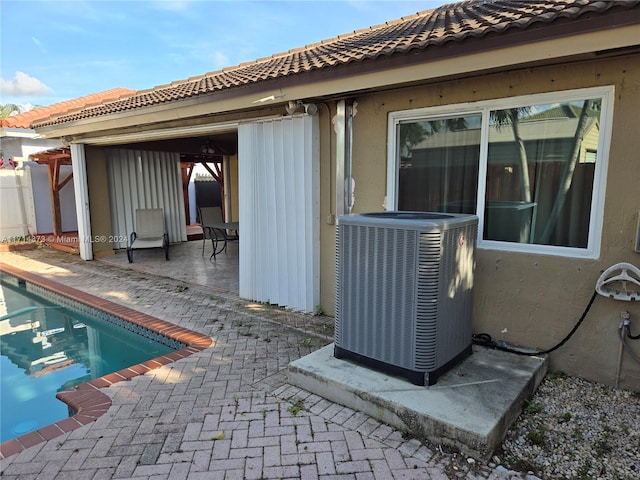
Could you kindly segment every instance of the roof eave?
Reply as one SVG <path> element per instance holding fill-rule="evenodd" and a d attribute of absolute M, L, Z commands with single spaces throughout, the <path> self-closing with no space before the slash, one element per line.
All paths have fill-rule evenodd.
<path fill-rule="evenodd" d="M 22 128 L 8 127 L 0 127 L 0 137 L 25 138 L 37 138 L 41 136 L 34 131 L 36 130 Z"/>

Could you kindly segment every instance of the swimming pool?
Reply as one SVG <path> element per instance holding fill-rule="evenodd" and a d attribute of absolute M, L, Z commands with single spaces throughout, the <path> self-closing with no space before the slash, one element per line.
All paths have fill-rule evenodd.
<path fill-rule="evenodd" d="M 193 354 L 212 344 L 211 338 L 145 314 L 5 264 L 0 263 L 0 351 L 1 355 L 0 416 L 2 427 L 0 458 L 5 458 L 37 443 L 51 439 L 95 420 L 109 408 L 112 400 L 98 390 L 117 382 L 128 379 Z M 44 396 L 53 401 L 50 406 L 44 406 Z M 47 416 L 54 411 L 59 421 Z M 25 378 L 34 383 L 22 383 Z"/>
<path fill-rule="evenodd" d="M 166 345 L 90 315 L 67 308 L 29 292 L 24 288 L 14 287 L 5 282 L 0 282 L 0 443 L 60 420 L 69 416 L 69 407 L 55 397 L 56 393 L 121 369 L 168 353 L 184 345 Z"/>

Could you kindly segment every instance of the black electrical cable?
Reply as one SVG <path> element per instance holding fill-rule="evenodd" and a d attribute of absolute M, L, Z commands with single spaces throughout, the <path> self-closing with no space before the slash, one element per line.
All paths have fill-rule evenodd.
<path fill-rule="evenodd" d="M 631 329 L 629 324 L 625 324 L 624 327 L 626 331 L 626 334 L 627 338 L 634 340 L 636 340 L 640 339 L 640 334 L 639 334 L 635 336 L 631 334 Z"/>
<path fill-rule="evenodd" d="M 556 345 L 544 351 L 527 352 L 506 347 L 492 340 L 490 335 L 483 333 L 473 335 L 473 341 L 475 344 L 516 354 L 528 356 L 536 356 L 551 353 L 565 344 L 573 335 L 585 319 L 597 295 L 597 291 L 594 291 L 588 304 L 577 323 L 574 326 L 567 336 Z"/>

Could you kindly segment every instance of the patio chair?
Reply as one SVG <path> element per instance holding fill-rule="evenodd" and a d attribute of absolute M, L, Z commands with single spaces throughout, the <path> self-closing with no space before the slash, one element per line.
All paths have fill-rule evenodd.
<path fill-rule="evenodd" d="M 203 246 L 202 255 L 204 255 L 204 249 L 207 238 L 212 241 L 213 251 L 211 258 L 224 251 L 226 252 L 227 243 L 231 241 L 235 241 L 239 240 L 238 231 L 239 222 L 224 222 L 222 215 L 222 211 L 220 207 L 199 207 L 199 212 L 201 225 L 203 232 Z"/>
<path fill-rule="evenodd" d="M 204 255 L 205 244 L 207 239 L 217 240 L 217 238 L 211 238 L 219 233 L 215 229 L 207 228 L 207 225 L 224 223 L 221 207 L 198 207 L 200 225 L 202 226 L 203 236 L 202 255 Z M 214 242 L 214 244 L 218 242 Z"/>
<path fill-rule="evenodd" d="M 129 263 L 133 263 L 133 249 L 158 248 L 163 248 L 165 252 L 165 259 L 169 261 L 169 239 L 168 234 L 165 230 L 164 213 L 160 207 L 155 209 L 136 209 L 136 222 L 135 226 L 136 230 L 130 234 L 130 242 L 127 248 L 127 255 Z"/>

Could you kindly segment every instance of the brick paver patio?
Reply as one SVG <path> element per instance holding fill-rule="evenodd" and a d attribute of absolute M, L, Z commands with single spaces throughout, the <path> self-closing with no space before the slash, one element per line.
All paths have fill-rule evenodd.
<path fill-rule="evenodd" d="M 131 270 L 101 261 L 83 262 L 79 257 L 45 248 L 29 252 L 0 254 L 1 261 L 213 338 L 211 347 L 138 376 L 100 390 L 111 398 L 112 406 L 94 422 L 0 460 L 1 477 L 8 479 L 300 479 L 374 479 L 521 478 L 521 474 L 471 461 L 410 438 L 372 418 L 287 384 L 286 370 L 288 363 L 332 341 L 332 321 L 329 317 L 304 315 L 242 300 L 235 293 Z"/>

